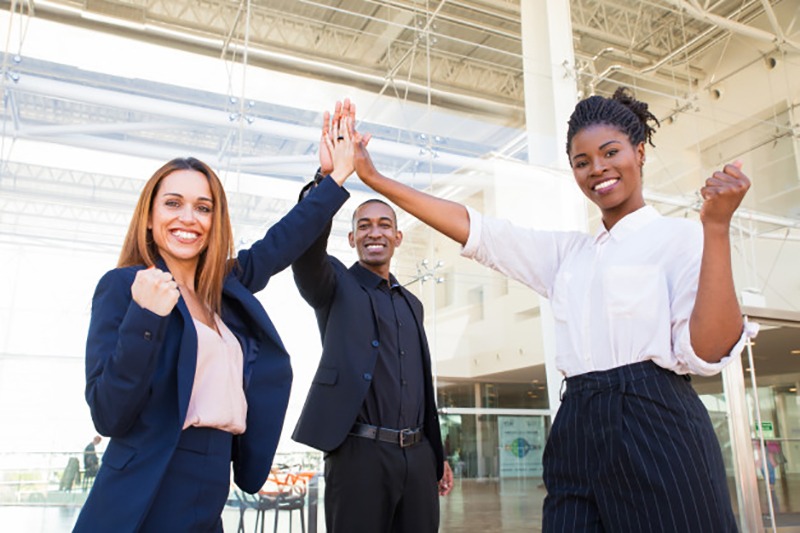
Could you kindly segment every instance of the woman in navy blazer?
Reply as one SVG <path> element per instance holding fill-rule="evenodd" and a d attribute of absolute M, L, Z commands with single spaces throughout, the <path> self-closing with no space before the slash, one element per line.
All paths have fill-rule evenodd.
<path fill-rule="evenodd" d="M 85 393 L 97 431 L 111 438 L 92 489 L 73 530 L 80 532 L 168 531 L 179 532 L 222 531 L 221 514 L 229 492 L 231 461 L 236 485 L 253 494 L 261 488 L 269 472 L 284 419 L 292 378 L 289 357 L 270 319 L 253 294 L 264 288 L 271 276 L 287 267 L 312 243 L 349 195 L 341 186 L 352 171 L 352 144 L 344 126 L 345 141 L 330 145 L 336 168 L 305 201 L 295 206 L 257 242 L 233 258 L 233 241 L 224 191 L 218 178 L 210 168 L 194 158 L 176 159 L 165 164 L 145 185 L 129 229 L 118 266 L 103 276 L 94 295 L 87 344 Z M 242 387 L 246 401 L 246 429 L 238 435 L 213 427 L 184 427 L 192 393 L 198 356 L 197 320 L 213 327 L 229 329 L 238 341 L 243 357 Z M 220 318 L 224 326 L 214 326 Z"/>

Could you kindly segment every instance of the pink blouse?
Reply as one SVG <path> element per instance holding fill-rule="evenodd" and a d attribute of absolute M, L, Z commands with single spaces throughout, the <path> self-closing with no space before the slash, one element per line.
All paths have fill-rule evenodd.
<path fill-rule="evenodd" d="M 197 333 L 198 347 L 196 372 L 186 418 L 183 429 L 192 426 L 217 428 L 234 434 L 242 434 L 246 428 L 247 404 L 243 388 L 243 355 L 240 343 L 219 317 L 215 315 L 216 324 L 220 334 L 196 319 L 193 319 Z"/>

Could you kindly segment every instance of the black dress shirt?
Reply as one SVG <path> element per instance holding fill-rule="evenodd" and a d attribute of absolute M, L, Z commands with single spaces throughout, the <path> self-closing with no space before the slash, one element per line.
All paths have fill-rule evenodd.
<path fill-rule="evenodd" d="M 394 429 L 415 428 L 422 425 L 425 402 L 424 397 L 423 353 L 420 334 L 410 306 L 402 292 L 396 279 L 391 273 L 388 281 L 358 264 L 354 271 L 369 290 L 377 308 L 380 345 L 371 385 L 358 416 L 358 422 Z"/>

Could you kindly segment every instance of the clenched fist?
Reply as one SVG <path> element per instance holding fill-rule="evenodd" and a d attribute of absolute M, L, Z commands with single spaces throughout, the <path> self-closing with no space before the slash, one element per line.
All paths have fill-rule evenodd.
<path fill-rule="evenodd" d="M 705 186 L 701 188 L 700 193 L 704 201 L 700 213 L 701 221 L 705 224 L 729 224 L 734 212 L 740 204 L 751 183 L 748 177 L 741 170 L 742 164 L 739 160 L 733 163 L 725 165 L 722 170 L 716 172 L 706 180 Z"/>
<path fill-rule="evenodd" d="M 150 268 L 138 271 L 131 287 L 133 300 L 141 307 L 161 316 L 168 316 L 175 306 L 180 296 L 176 283 L 171 274 L 151 266 Z"/>

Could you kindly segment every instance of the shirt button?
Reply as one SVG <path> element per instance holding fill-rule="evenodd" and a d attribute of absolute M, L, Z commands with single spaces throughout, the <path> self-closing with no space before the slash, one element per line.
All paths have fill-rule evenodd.
<path fill-rule="evenodd" d="M 405 351 L 403 349 L 402 351 L 401 349 L 400 354 L 401 357 L 405 355 Z"/>
<path fill-rule="evenodd" d="M 367 381 L 371 381 L 372 377 L 373 376 L 369 373 L 364 373 L 363 375 L 363 379 Z"/>
<path fill-rule="evenodd" d="M 401 383 L 404 386 L 408 385 L 407 384 L 407 380 L 403 379 L 402 378 Z"/>
<path fill-rule="evenodd" d="M 378 340 L 373 340 L 371 343 L 372 346 L 374 347 L 378 347 L 380 344 Z"/>
<path fill-rule="evenodd" d="M 149 331 L 145 331 L 143 336 L 145 340 L 150 341 L 152 338 L 152 333 Z"/>

